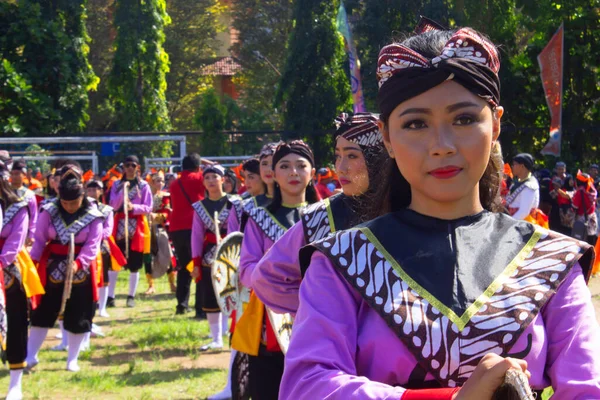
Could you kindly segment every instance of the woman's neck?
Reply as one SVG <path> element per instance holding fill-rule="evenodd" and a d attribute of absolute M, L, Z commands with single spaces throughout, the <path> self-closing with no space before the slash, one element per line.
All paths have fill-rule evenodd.
<path fill-rule="evenodd" d="M 282 191 L 281 194 L 282 200 L 282 204 L 291 205 L 296 205 L 300 204 L 305 203 L 306 199 L 306 195 L 304 190 L 300 195 L 293 195 Z"/>
<path fill-rule="evenodd" d="M 275 184 L 273 183 L 269 184 L 267 184 L 267 191 L 266 193 L 267 197 L 271 198 L 274 196 L 275 188 Z"/>
<path fill-rule="evenodd" d="M 132 181 L 137 177 L 134 175 L 132 176 L 126 175 L 125 178 L 127 181 Z"/>
<path fill-rule="evenodd" d="M 209 199 L 215 201 L 220 200 L 224 195 L 225 197 L 225 192 L 222 190 L 218 191 L 212 191 L 214 192 L 209 191 Z"/>
<path fill-rule="evenodd" d="M 463 197 L 452 201 L 439 201 L 432 198 L 423 193 L 412 190 L 411 192 L 412 198 L 411 203 L 408 208 L 420 214 L 444 220 L 453 220 L 476 214 L 484 210 L 479 198 L 479 184 L 474 189 Z"/>

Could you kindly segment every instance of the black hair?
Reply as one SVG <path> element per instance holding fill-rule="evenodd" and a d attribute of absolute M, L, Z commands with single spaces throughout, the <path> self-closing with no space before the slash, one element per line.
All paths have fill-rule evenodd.
<path fill-rule="evenodd" d="M 185 156 L 182 161 L 182 169 L 186 171 L 196 171 L 199 167 L 200 169 L 201 162 L 201 158 L 199 154 L 197 153 L 192 153 Z"/>
<path fill-rule="evenodd" d="M 402 175 L 394 159 L 390 158 L 388 154 L 384 152 L 379 168 L 377 189 L 371 197 L 370 206 L 360 211 L 365 214 L 367 219 L 372 219 L 390 212 L 398 211 L 409 206 L 412 199 L 410 184 Z M 499 142 L 495 142 L 485 171 L 479 183 L 479 193 L 482 206 L 488 211 L 497 212 L 501 210 L 500 186 L 503 173 L 503 161 Z M 447 42 L 457 30 L 440 31 L 434 30 L 409 37 L 402 42 L 403 45 L 429 59 L 439 55 Z M 384 125 L 384 137 L 388 128 L 389 115 L 380 114 L 380 118 Z"/>
<path fill-rule="evenodd" d="M 2 176 L 0 176 L 0 204 L 4 212 L 11 205 L 18 202 L 18 197 L 14 192 L 11 187 L 10 182 Z M 4 163 L 0 161 L 0 175 L 8 174 L 8 169 Z"/>

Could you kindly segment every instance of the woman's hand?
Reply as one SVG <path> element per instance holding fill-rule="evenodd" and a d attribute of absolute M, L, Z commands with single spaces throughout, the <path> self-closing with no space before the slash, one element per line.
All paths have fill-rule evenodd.
<path fill-rule="evenodd" d="M 511 358 L 504 358 L 491 353 L 485 355 L 481 360 L 471 376 L 455 396 L 454 400 L 490 400 L 498 387 L 502 385 L 506 372 L 510 369 L 516 369 L 522 371 L 530 378 L 530 374 L 527 370 L 527 361 Z"/>

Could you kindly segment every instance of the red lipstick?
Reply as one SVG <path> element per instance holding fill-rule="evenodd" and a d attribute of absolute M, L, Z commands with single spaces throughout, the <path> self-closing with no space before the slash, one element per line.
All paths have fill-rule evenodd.
<path fill-rule="evenodd" d="M 462 172 L 462 168 L 455 166 L 447 166 L 440 168 L 430 171 L 429 174 L 435 178 L 440 179 L 450 179 Z"/>
<path fill-rule="evenodd" d="M 300 184 L 300 181 L 294 180 L 293 181 L 289 181 L 289 183 L 293 185 L 297 185 Z"/>
<path fill-rule="evenodd" d="M 351 183 L 351 181 L 347 179 L 343 178 L 340 178 L 339 181 L 341 185 L 347 185 Z"/>

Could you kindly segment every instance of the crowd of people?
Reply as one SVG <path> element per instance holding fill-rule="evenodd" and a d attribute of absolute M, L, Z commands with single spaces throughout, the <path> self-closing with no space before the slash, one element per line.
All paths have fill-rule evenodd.
<path fill-rule="evenodd" d="M 130 155 L 100 178 L 89 177 L 75 161 L 62 160 L 48 179 L 47 196 L 39 199 L 22 184 L 28 167 L 0 152 L 0 201 L 3 219 L 0 260 L 4 277 L 1 325 L 11 377 L 7 399 L 20 399 L 23 368 L 35 368 L 40 348 L 50 328 L 59 320 L 64 331 L 68 371 L 78 372 L 77 356 L 89 338 L 95 316 L 107 318 L 114 303 L 118 271 L 130 271 L 126 307 L 134 307 L 142 267 L 148 280 L 147 296 L 154 293 L 154 278 L 167 274 L 176 299 L 175 315 L 191 312 L 192 280 L 195 284 L 194 315 L 208 321 L 212 339 L 201 351 L 222 350 L 224 335 L 229 331 L 232 351 L 226 389 L 210 398 L 295 399 L 491 399 L 509 371 L 521 373 L 536 394 L 550 385 L 558 399 L 600 399 L 600 333 L 587 285 L 594 268 L 594 248 L 598 234 L 596 165 L 571 177 L 564 163 L 557 163 L 553 172 L 535 168 L 535 157 L 523 152 L 504 165 L 499 142 L 502 114 L 498 73 L 500 65 L 496 46 L 474 29 L 445 30 L 425 18 L 409 39 L 383 47 L 377 60 L 379 113 L 342 113 L 335 119 L 335 168 L 317 168 L 312 150 L 301 140 L 266 144 L 258 155 L 229 171 L 192 153 L 183 159 L 181 175 L 166 176 L 160 171 L 142 175 L 138 156 Z M 228 319 L 219 302 L 211 272 L 219 244 L 234 232 L 243 232 L 237 272 L 239 286 L 250 290 L 246 305 Z"/>

